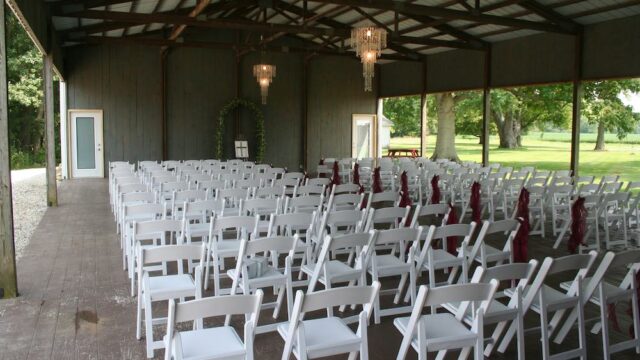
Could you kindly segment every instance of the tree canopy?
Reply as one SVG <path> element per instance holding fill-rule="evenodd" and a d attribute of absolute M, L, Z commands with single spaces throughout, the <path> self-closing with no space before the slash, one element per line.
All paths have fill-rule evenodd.
<path fill-rule="evenodd" d="M 6 21 L 8 100 L 9 124 L 9 136 L 12 168 L 44 164 L 44 119 L 42 70 L 43 66 L 42 56 L 16 18 L 11 12 L 6 12 Z"/>

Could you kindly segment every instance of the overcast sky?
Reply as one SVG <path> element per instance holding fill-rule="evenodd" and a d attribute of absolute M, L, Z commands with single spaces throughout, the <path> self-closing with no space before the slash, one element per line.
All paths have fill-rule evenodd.
<path fill-rule="evenodd" d="M 632 94 L 628 94 L 622 95 L 622 100 L 626 105 L 630 105 L 633 107 L 633 111 L 636 112 L 640 112 L 640 93 L 634 93 Z"/>

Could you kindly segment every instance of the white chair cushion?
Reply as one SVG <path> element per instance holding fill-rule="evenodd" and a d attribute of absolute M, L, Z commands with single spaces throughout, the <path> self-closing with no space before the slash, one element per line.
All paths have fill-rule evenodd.
<path fill-rule="evenodd" d="M 454 266 L 458 266 L 462 263 L 463 259 L 453 255 L 442 249 L 433 249 L 434 267 L 435 269 Z M 429 268 L 429 257 L 427 256 L 423 265 L 424 268 L 427 269 Z"/>
<path fill-rule="evenodd" d="M 393 255 L 389 254 L 383 255 L 376 255 L 376 260 L 375 258 L 378 274 L 378 275 L 383 277 L 388 276 L 392 276 L 402 274 L 407 272 L 410 265 Z M 369 271 L 371 274 L 371 268 L 372 264 L 370 263 L 369 267 L 370 267 Z"/>
<path fill-rule="evenodd" d="M 341 282 L 346 282 L 354 279 L 358 279 L 361 273 L 359 269 L 355 269 L 338 260 L 329 260 L 326 265 L 327 270 L 329 273 L 330 279 L 332 283 Z M 310 276 L 312 275 L 316 265 L 315 263 L 310 265 L 304 264 L 301 269 L 302 271 Z M 325 275 L 322 272 L 318 280 L 322 283 L 326 283 Z"/>
<path fill-rule="evenodd" d="M 188 296 L 194 296 L 196 287 L 195 283 L 191 275 L 185 274 L 180 275 L 154 276 L 149 277 L 149 289 L 145 289 L 148 293 L 153 301 L 170 299 Z"/>
<path fill-rule="evenodd" d="M 342 320 L 336 317 L 323 318 L 303 321 L 305 333 L 305 340 L 309 357 L 327 356 L 329 355 L 343 353 L 345 348 L 359 348 L 361 340 Z M 283 338 L 287 337 L 289 326 L 289 322 L 279 324 L 277 330 Z"/>
<path fill-rule="evenodd" d="M 611 299 L 624 294 L 628 292 L 618 287 L 604 281 L 602 282 L 604 289 L 604 294 L 607 299 Z M 596 304 L 600 304 L 600 297 L 599 290 L 596 288 L 590 300 Z M 572 283 L 571 281 L 567 282 L 560 283 L 560 287 L 565 290 L 569 289 Z M 583 284 L 589 283 L 591 280 L 591 278 L 586 278 L 583 280 Z"/>
<path fill-rule="evenodd" d="M 206 359 L 213 359 L 235 357 L 239 357 L 245 354 L 244 344 L 233 328 L 228 326 L 212 328 L 191 331 L 180 332 L 181 345 L 183 352 L 183 359 L 187 360 Z"/>
<path fill-rule="evenodd" d="M 439 313 L 441 314 L 423 315 L 420 319 L 421 324 L 417 326 L 423 326 L 424 331 L 422 340 L 430 351 L 433 351 L 446 348 L 460 348 L 474 345 L 477 338 L 476 334 L 472 332 L 462 324 L 450 313 Z M 407 328 L 410 317 L 401 317 L 394 319 L 394 324 L 399 331 L 403 334 L 407 333 Z M 415 335 L 411 343 L 414 347 L 418 346 L 418 340 Z"/>

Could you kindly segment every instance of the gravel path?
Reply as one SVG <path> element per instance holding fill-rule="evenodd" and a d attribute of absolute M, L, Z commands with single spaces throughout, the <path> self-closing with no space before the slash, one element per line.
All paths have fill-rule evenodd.
<path fill-rule="evenodd" d="M 14 235 L 16 250 L 16 257 L 19 258 L 27 245 L 32 235 L 43 216 L 46 210 L 46 177 L 44 168 L 35 169 L 15 170 L 11 172 L 12 182 L 14 222 Z"/>

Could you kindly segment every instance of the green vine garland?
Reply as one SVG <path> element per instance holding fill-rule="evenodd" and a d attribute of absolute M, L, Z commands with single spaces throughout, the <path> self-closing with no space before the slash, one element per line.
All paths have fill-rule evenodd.
<path fill-rule="evenodd" d="M 240 106 L 243 106 L 251 110 L 256 120 L 256 141 L 257 145 L 256 158 L 256 162 L 261 163 L 263 159 L 266 146 L 264 122 L 264 117 L 262 112 L 256 104 L 246 99 L 237 98 L 232 100 L 224 106 L 220 112 L 218 122 L 219 120 L 216 137 L 217 143 L 217 147 L 216 151 L 218 160 L 223 158 L 223 138 L 225 119 L 228 113 Z"/>

